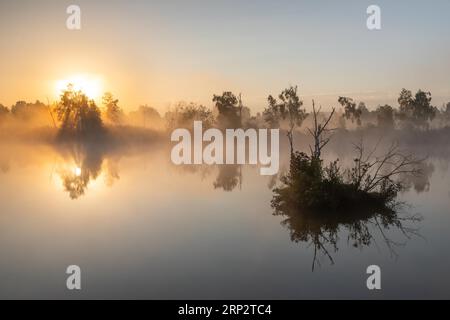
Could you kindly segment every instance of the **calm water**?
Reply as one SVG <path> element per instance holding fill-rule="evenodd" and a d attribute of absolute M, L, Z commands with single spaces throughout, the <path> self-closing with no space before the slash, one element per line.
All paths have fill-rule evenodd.
<path fill-rule="evenodd" d="M 411 188 L 398 198 L 410 205 L 402 209 L 408 215 L 419 213 L 424 220 L 416 222 L 405 221 L 405 226 L 418 230 L 418 235 L 407 238 L 395 225 L 379 230 L 376 225 L 362 222 L 373 237 L 369 244 L 356 248 L 348 238 L 348 230 L 342 224 L 336 248 L 327 247 L 334 263 L 324 254 L 318 254 L 313 271 L 314 249 L 307 241 L 292 241 L 289 227 L 282 224 L 283 217 L 274 215 L 270 203 L 272 198 L 271 179 L 260 175 L 257 167 L 246 166 L 208 167 L 175 167 L 169 162 L 170 150 L 164 147 L 146 147 L 132 148 L 126 152 L 106 151 L 99 147 L 87 151 L 74 148 L 2 146 L 0 155 L 0 298 L 120 298 L 195 299 L 236 298 L 259 299 L 336 298 L 450 298 L 450 281 L 447 275 L 450 265 L 449 245 L 450 241 L 450 190 L 448 160 L 441 158 L 428 158 L 426 178 L 411 182 Z M 75 292 L 67 291 L 65 268 L 73 263 L 82 268 L 82 291 Z M 382 291 L 367 291 L 365 269 L 372 263 L 382 268 Z"/>

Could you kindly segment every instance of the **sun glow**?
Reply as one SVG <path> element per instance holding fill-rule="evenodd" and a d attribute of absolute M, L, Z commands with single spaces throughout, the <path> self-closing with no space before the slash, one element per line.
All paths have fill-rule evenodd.
<path fill-rule="evenodd" d="M 82 172 L 81 168 L 79 167 L 75 167 L 73 170 L 74 175 L 78 177 L 80 177 Z"/>
<path fill-rule="evenodd" d="M 66 89 L 69 84 L 73 85 L 73 89 L 77 91 L 82 91 L 88 97 L 95 100 L 99 98 L 102 94 L 102 81 L 100 77 L 97 77 L 85 75 L 75 75 L 65 79 L 56 81 L 55 87 L 58 96 L 62 91 Z"/>

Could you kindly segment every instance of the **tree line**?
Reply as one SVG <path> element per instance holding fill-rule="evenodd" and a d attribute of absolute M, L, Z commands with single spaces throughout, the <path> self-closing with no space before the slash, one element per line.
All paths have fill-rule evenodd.
<path fill-rule="evenodd" d="M 79 134 L 93 132 L 107 126 L 122 126 L 127 125 L 158 129 L 171 129 L 183 127 L 191 128 L 193 120 L 202 121 L 205 127 L 232 128 L 251 128 L 264 127 L 285 129 L 292 150 L 294 132 L 301 127 L 304 121 L 311 116 L 305 109 L 296 86 L 291 86 L 283 90 L 277 96 L 269 95 L 267 99 L 267 104 L 262 112 L 252 115 L 250 108 L 244 105 L 241 95 L 228 91 L 213 96 L 212 101 L 214 105 L 212 109 L 200 104 L 192 102 L 179 102 L 174 105 L 162 116 L 156 109 L 146 105 L 142 105 L 136 110 L 126 114 L 116 98 L 110 93 L 105 93 L 100 108 L 93 100 L 88 98 L 83 92 L 74 90 L 70 84 L 61 94 L 59 101 L 51 104 L 38 101 L 31 103 L 19 101 L 9 108 L 0 103 L 0 124 L 9 118 L 27 122 L 45 123 L 58 127 L 61 131 Z M 397 129 L 412 128 L 420 130 L 428 130 L 434 122 L 438 126 L 446 126 L 450 121 L 450 102 L 439 108 L 432 105 L 432 97 L 430 92 L 419 90 L 414 94 L 409 90 L 402 89 L 398 98 L 398 106 L 380 105 L 374 110 L 370 111 L 364 102 L 357 102 L 349 97 L 340 96 L 337 100 L 340 107 L 336 112 L 339 116 L 335 126 L 341 128 L 350 128 L 379 127 L 385 129 Z"/>

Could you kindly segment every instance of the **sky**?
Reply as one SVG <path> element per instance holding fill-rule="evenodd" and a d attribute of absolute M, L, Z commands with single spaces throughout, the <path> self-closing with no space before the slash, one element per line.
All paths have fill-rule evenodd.
<path fill-rule="evenodd" d="M 18 100 L 57 100 L 56 82 L 81 74 L 100 81 L 102 91 L 110 91 L 120 100 L 120 104 L 127 112 L 147 103 L 162 112 L 178 101 L 192 101 L 212 106 L 212 95 L 227 91 L 241 93 L 245 104 L 255 112 L 264 110 L 268 94 L 276 95 L 289 85 L 298 85 L 300 94 L 308 110 L 312 98 L 326 110 L 336 105 L 339 94 L 367 102 L 370 110 L 381 104 L 397 105 L 398 94 L 404 87 L 413 91 L 420 89 L 433 92 L 433 104 L 439 107 L 450 99 L 450 0 L 420 1 L 390 0 L 303 1 L 285 0 L 261 1 L 209 0 L 167 0 L 163 1 L 137 0 L 96 1 L 92 0 L 0 0 L 0 103 L 9 106 Z M 67 30 L 66 25 L 66 9 L 71 3 L 81 7 L 81 30 Z M 367 8 L 371 3 L 381 7 L 381 30 L 371 31 L 366 28 Z"/>

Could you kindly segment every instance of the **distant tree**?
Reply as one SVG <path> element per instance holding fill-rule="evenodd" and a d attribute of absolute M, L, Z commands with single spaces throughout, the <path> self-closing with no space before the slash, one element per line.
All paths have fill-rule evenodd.
<path fill-rule="evenodd" d="M 394 110 L 391 106 L 387 105 L 383 105 L 385 106 L 380 106 L 376 109 L 377 121 L 378 126 L 384 128 L 393 128 L 394 126 Z"/>
<path fill-rule="evenodd" d="M 1 104 L 0 105 L 0 126 L 1 124 L 5 118 L 9 115 L 9 109 Z M 1 166 L 0 164 L 0 168 L 1 170 Z"/>
<path fill-rule="evenodd" d="M 51 108 L 49 105 L 45 104 L 38 100 L 34 102 L 18 101 L 11 107 L 10 113 L 15 119 L 19 119 L 22 123 L 27 121 L 27 125 L 38 126 L 54 125 L 53 117 L 51 113 Z"/>
<path fill-rule="evenodd" d="M 122 123 L 124 119 L 124 114 L 122 110 L 118 105 L 119 100 L 114 98 L 112 94 L 108 92 L 106 92 L 102 98 L 103 104 L 105 108 L 105 117 L 108 122 L 114 125 L 118 125 Z"/>
<path fill-rule="evenodd" d="M 13 105 L 11 109 L 11 113 L 16 117 L 20 118 L 24 120 L 28 120 L 36 117 L 40 114 L 48 114 L 48 110 L 46 105 L 38 100 L 34 103 L 30 103 L 23 101 L 18 101 Z"/>
<path fill-rule="evenodd" d="M 12 114 L 17 116 L 19 114 L 25 114 L 29 106 L 29 104 L 25 101 L 18 101 L 12 106 L 11 111 Z"/>
<path fill-rule="evenodd" d="M 62 92 L 60 99 L 55 108 L 58 120 L 61 122 L 60 132 L 64 134 L 70 133 L 71 134 L 80 134 L 93 133 L 102 129 L 101 112 L 93 100 L 89 100 L 87 96 L 80 91 L 75 91 L 72 85 L 68 85 L 67 89 Z"/>
<path fill-rule="evenodd" d="M 1 103 L 0 105 L 0 117 L 2 117 L 8 114 L 9 114 L 9 109 L 3 105 Z"/>
<path fill-rule="evenodd" d="M 213 95 L 213 101 L 218 112 L 218 122 L 222 127 L 229 128 L 241 127 L 242 104 L 240 98 L 236 97 L 232 92 L 223 92 L 223 95 Z"/>
<path fill-rule="evenodd" d="M 412 96 L 412 92 L 403 88 L 400 93 L 398 100 L 399 105 L 401 114 L 402 113 L 405 113 L 411 109 L 413 108 L 413 106 L 414 100 Z"/>
<path fill-rule="evenodd" d="M 273 96 L 269 95 L 268 100 L 268 106 L 264 111 L 263 116 L 265 121 L 270 127 L 275 128 L 280 127 L 282 121 L 287 120 L 288 126 L 287 136 L 289 141 L 291 154 L 292 155 L 294 151 L 293 146 L 293 132 L 296 127 L 300 127 L 307 116 L 306 110 L 302 109 L 303 103 L 300 99 L 297 93 L 297 86 L 291 86 L 281 92 L 278 97 L 280 101 L 277 101 Z"/>
<path fill-rule="evenodd" d="M 165 115 L 166 124 L 169 130 L 172 130 L 176 128 L 192 128 L 194 121 L 202 121 L 204 128 L 208 128 L 213 126 L 214 122 L 214 117 L 212 111 L 202 105 L 197 104 L 192 102 L 191 103 L 179 102 L 173 110 L 167 112 Z"/>
<path fill-rule="evenodd" d="M 158 111 L 155 109 L 147 105 L 140 105 L 137 111 L 130 112 L 129 116 L 132 122 L 136 124 L 142 125 L 143 127 L 147 127 L 148 125 L 155 126 L 155 124 L 158 128 L 162 123 L 162 118 Z"/>
<path fill-rule="evenodd" d="M 365 102 L 361 102 L 357 105 L 353 100 L 353 99 L 346 97 L 340 97 L 339 96 L 338 101 L 344 108 L 344 112 L 343 116 L 348 120 L 352 120 L 352 123 L 356 121 L 356 122 L 359 127 L 362 123 L 361 120 L 361 116 L 366 113 L 368 113 L 368 110 L 364 103 Z"/>
<path fill-rule="evenodd" d="M 442 114 L 447 121 L 450 120 L 450 102 L 449 102 L 445 105 L 444 106 L 442 112 Z"/>
<path fill-rule="evenodd" d="M 409 122 L 418 127 L 425 128 L 429 127 L 428 121 L 433 120 L 436 114 L 437 108 L 431 105 L 431 99 L 432 101 L 431 93 L 420 90 L 417 91 L 413 98 L 411 91 L 404 89 L 401 90 L 398 100 L 399 106 L 399 112 L 397 116 L 400 120 Z"/>

